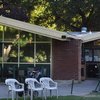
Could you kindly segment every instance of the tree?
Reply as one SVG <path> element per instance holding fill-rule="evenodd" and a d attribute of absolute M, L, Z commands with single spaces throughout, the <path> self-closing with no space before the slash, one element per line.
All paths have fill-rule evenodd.
<path fill-rule="evenodd" d="M 49 1 L 45 0 L 36 0 L 37 3 L 34 4 L 34 9 L 31 11 L 31 15 L 30 22 L 35 24 L 38 25 L 47 27 L 52 29 L 56 29 L 56 25 L 54 21 L 55 21 L 55 16 L 52 15 L 52 11 L 49 3 L 51 3 Z"/>
<path fill-rule="evenodd" d="M 63 29 L 63 31 L 80 31 L 81 29 L 81 27 L 87 27 L 89 31 L 90 30 L 98 30 L 100 29 L 100 25 L 99 25 L 98 21 L 100 21 L 99 14 L 100 16 L 99 10 L 100 12 L 100 5 L 99 7 L 100 1 L 100 0 L 52 0 L 51 4 L 50 2 L 52 9 L 52 13 L 55 17 L 55 22 L 57 26 L 58 31 L 59 30 Z"/>
<path fill-rule="evenodd" d="M 29 22 L 33 24 L 34 24 L 47 27 L 50 28 L 62 31 L 80 31 L 82 27 L 86 27 L 89 29 L 87 30 L 98 31 L 100 28 L 100 26 L 98 22 L 100 21 L 100 17 L 99 19 L 100 13 L 99 14 L 100 9 L 100 5 L 99 7 L 100 1 L 100 0 L 1 0 L 0 3 L 0 15 L 2 15 L 16 19 Z"/>
<path fill-rule="evenodd" d="M 0 3 L 0 15 L 1 15 L 15 19 L 23 21 L 29 21 L 30 17 L 30 13 L 34 6 L 33 5 L 34 1 L 33 3 L 33 0 L 1 0 Z"/>

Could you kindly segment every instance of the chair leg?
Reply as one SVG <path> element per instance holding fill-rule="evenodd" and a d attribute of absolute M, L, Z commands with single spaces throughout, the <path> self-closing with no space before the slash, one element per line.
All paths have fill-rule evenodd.
<path fill-rule="evenodd" d="M 41 96 L 42 100 L 44 100 L 44 93 L 42 89 L 41 91 Z"/>
<path fill-rule="evenodd" d="M 57 98 L 58 100 L 58 88 L 56 91 Z"/>
<path fill-rule="evenodd" d="M 41 90 L 41 96 L 43 99 L 43 90 Z"/>
<path fill-rule="evenodd" d="M 14 91 L 12 91 L 12 100 L 14 100 Z"/>
<path fill-rule="evenodd" d="M 47 89 L 43 89 L 45 90 L 45 100 L 47 99 Z"/>
<path fill-rule="evenodd" d="M 18 100 L 18 92 L 16 92 L 16 100 Z"/>
<path fill-rule="evenodd" d="M 33 90 L 31 88 L 31 100 L 33 100 Z"/>
<path fill-rule="evenodd" d="M 28 90 L 28 96 L 30 96 L 30 92 L 29 94 L 30 90 Z"/>
<path fill-rule="evenodd" d="M 50 97 L 52 97 L 52 90 L 50 90 Z"/>
<path fill-rule="evenodd" d="M 25 91 L 23 91 L 24 96 L 24 100 L 25 100 Z"/>
<path fill-rule="evenodd" d="M 7 99 L 8 100 L 9 96 L 9 94 L 10 90 L 9 89 L 7 96 L 8 94 Z"/>

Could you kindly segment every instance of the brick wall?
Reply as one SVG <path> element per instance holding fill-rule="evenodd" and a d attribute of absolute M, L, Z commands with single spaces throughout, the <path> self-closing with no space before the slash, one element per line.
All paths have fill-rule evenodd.
<path fill-rule="evenodd" d="M 72 39 L 72 40 L 64 42 L 64 41 L 53 40 L 52 43 L 52 54 L 53 52 L 52 56 L 53 54 L 52 63 L 52 73 L 53 79 L 60 80 L 64 80 L 75 79 L 80 80 L 81 78 L 81 42 L 80 40 L 76 40 Z"/>

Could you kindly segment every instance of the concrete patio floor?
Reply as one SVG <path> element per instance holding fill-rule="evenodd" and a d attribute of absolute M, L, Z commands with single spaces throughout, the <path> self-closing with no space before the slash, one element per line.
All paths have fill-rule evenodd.
<path fill-rule="evenodd" d="M 96 85 L 97 87 L 98 80 L 94 79 L 96 80 L 87 80 L 77 83 L 79 82 L 75 82 L 73 86 L 73 90 L 71 95 L 71 89 L 72 83 L 71 85 L 72 81 L 57 81 L 58 83 L 58 95 L 60 96 L 75 95 L 82 96 L 90 94 L 94 89 L 95 91 Z M 8 89 L 6 85 L 4 84 L 0 84 L 0 98 L 7 98 Z M 54 90 L 52 93 L 54 96 L 56 94 Z M 49 95 L 49 90 L 47 94 Z"/>

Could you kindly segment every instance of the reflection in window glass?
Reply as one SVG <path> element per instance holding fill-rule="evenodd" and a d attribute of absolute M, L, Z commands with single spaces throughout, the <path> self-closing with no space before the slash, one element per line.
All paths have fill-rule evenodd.
<path fill-rule="evenodd" d="M 45 63 L 43 62 L 48 63 L 50 62 L 50 44 L 46 43 L 37 43 L 36 46 L 36 55 L 35 59 L 37 63 Z"/>
<path fill-rule="evenodd" d="M 2 41 L 2 33 L 3 33 L 0 29 L 0 41 Z"/>
<path fill-rule="evenodd" d="M 6 27 L 0 27 L 0 63 L 3 69 L 2 70 L 2 78 L 3 80 L 7 78 L 8 77 L 14 78 L 16 75 L 16 78 L 18 78 L 18 74 L 20 75 L 19 78 L 21 80 L 27 76 L 27 72 L 28 70 L 32 70 L 36 67 L 40 69 L 43 76 L 50 76 L 50 50 L 51 39 L 46 37 L 27 32 L 18 30 L 11 28 L 4 26 Z M 3 34 L 3 29 L 4 31 L 4 37 Z M 23 81 L 24 83 L 24 80 Z"/>
<path fill-rule="evenodd" d="M 94 50 L 94 61 L 100 61 L 100 50 Z"/>
<path fill-rule="evenodd" d="M 2 41 L 2 32 L 0 30 L 0 41 Z"/>
<path fill-rule="evenodd" d="M 34 65 L 32 64 L 20 64 L 20 66 L 19 70 L 24 70 L 24 77 L 28 77 L 28 73 L 29 71 L 33 71 L 34 67 Z"/>
<path fill-rule="evenodd" d="M 0 80 L 1 82 L 2 74 L 2 64 L 0 64 Z"/>
<path fill-rule="evenodd" d="M 7 41 L 14 41 L 16 38 L 17 33 L 18 35 L 18 30 L 14 30 L 16 29 L 6 27 L 5 29 L 4 36 L 4 40 Z"/>
<path fill-rule="evenodd" d="M 3 71 L 3 78 L 17 78 L 18 74 L 17 76 L 18 66 L 17 64 L 4 64 Z"/>
<path fill-rule="evenodd" d="M 24 42 L 28 43 L 32 43 L 34 40 L 34 34 L 23 31 L 21 31 L 20 34 L 20 40 L 21 38 Z"/>
<path fill-rule="evenodd" d="M 92 50 L 86 49 L 85 52 L 85 61 L 92 61 Z"/>
<path fill-rule="evenodd" d="M 42 77 L 50 77 L 50 64 L 36 64 L 36 70 L 39 70 L 41 74 Z"/>
<path fill-rule="evenodd" d="M 20 53 L 21 53 L 20 57 L 20 61 L 23 62 L 33 63 L 34 61 L 34 44 L 32 43 L 28 43 L 28 44 L 22 47 L 21 46 Z"/>
<path fill-rule="evenodd" d="M 45 37 L 40 35 L 36 35 L 36 41 L 50 41 L 50 38 Z"/>
<path fill-rule="evenodd" d="M 2 62 L 2 43 L 0 43 L 0 62 Z"/>
<path fill-rule="evenodd" d="M 3 28 L 4 27 L 0 25 L 0 42 L 2 40 Z"/>
<path fill-rule="evenodd" d="M 13 45 L 14 44 L 9 43 L 5 43 L 7 44 L 4 44 L 3 55 L 3 61 L 6 62 L 18 62 L 18 47 Z"/>

